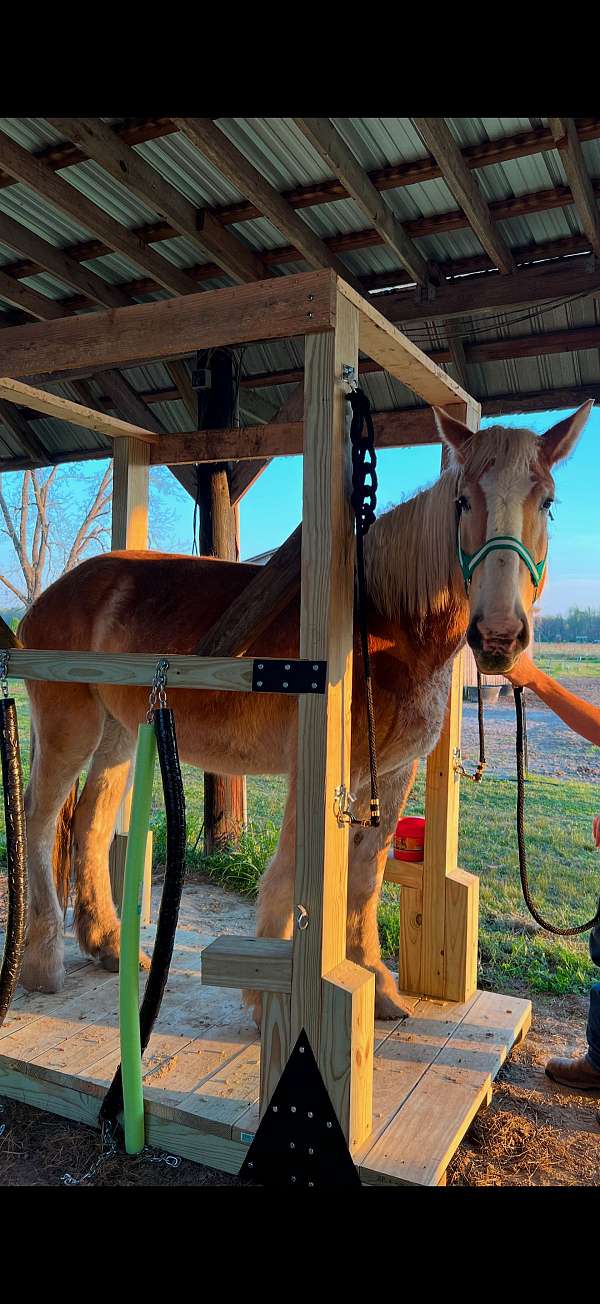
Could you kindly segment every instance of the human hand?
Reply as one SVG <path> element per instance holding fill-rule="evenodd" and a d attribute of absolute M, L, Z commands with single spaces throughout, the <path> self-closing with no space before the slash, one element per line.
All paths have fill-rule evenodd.
<path fill-rule="evenodd" d="M 596 848 L 600 849 L 600 816 L 596 816 L 593 821 L 593 835 L 595 843 Z"/>
<path fill-rule="evenodd" d="M 524 651 L 520 655 L 510 671 L 504 672 L 506 678 L 515 686 L 528 687 L 534 683 L 536 675 L 536 668 L 531 658 Z"/>

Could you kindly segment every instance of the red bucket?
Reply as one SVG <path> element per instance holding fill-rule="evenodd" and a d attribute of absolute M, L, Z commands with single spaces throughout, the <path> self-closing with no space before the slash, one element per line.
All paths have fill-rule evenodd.
<path fill-rule="evenodd" d="M 425 818 L 414 816 L 401 818 L 397 824 L 394 839 L 394 858 L 402 861 L 413 862 L 422 862 L 424 857 Z"/>

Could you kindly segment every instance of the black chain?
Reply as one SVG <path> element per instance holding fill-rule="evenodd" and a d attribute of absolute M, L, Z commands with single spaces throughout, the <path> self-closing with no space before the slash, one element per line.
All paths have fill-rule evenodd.
<path fill-rule="evenodd" d="M 367 601 L 364 558 L 364 538 L 375 518 L 377 483 L 374 431 L 369 400 L 364 391 L 357 387 L 347 397 L 352 407 L 352 420 L 350 434 L 352 450 L 352 488 L 351 504 L 355 515 L 356 533 L 357 611 L 365 680 L 371 797 L 370 802 L 370 819 L 366 822 L 355 817 L 347 810 L 339 812 L 347 823 L 364 827 L 380 827 L 380 805 L 376 751 L 375 726 L 367 618 Z"/>

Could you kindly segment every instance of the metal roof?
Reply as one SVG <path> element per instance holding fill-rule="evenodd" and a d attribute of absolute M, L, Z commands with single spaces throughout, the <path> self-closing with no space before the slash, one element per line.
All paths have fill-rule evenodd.
<path fill-rule="evenodd" d="M 291 118 L 217 118 L 217 126 L 279 192 L 332 179 L 330 170 Z M 599 351 L 591 350 L 467 363 L 469 389 L 480 398 L 600 383 Z M 598 324 L 597 300 L 587 298 L 565 305 L 518 313 L 497 313 L 485 319 L 466 316 L 458 322 L 417 322 L 406 331 L 421 347 L 433 350 L 446 348 L 448 329 L 460 335 L 464 344 Z M 180 131 L 133 145 L 134 150 L 194 206 L 216 209 L 242 203 L 247 197 L 203 157 Z M 411 118 L 332 118 L 333 123 L 361 166 L 369 172 L 425 159 L 427 152 Z M 558 149 L 546 149 L 473 169 L 485 200 L 493 204 L 568 184 Z M 90 159 L 58 169 L 59 175 L 111 218 L 132 230 L 163 221 L 162 215 Z M 95 238 L 94 233 L 51 205 L 28 186 L 21 183 L 0 186 L 0 210 L 53 245 L 67 250 Z M 498 219 L 498 229 L 512 249 L 583 234 L 575 204 L 565 205 Z M 382 200 L 400 222 L 413 222 L 457 211 L 457 204 L 445 181 L 438 177 L 379 191 Z M 471 117 L 445 120 L 461 149 L 547 127 L 547 118 Z M 368 221 L 354 200 L 347 198 L 300 208 L 301 219 L 323 240 L 365 230 Z M 467 222 L 459 227 L 414 237 L 424 258 L 445 262 L 482 256 L 482 246 Z M 296 340 L 248 346 L 242 359 L 244 375 L 302 368 L 302 342 Z M 51 453 L 108 447 L 103 437 L 60 423 L 32 417 L 32 427 Z M 0 130 L 35 154 L 62 143 L 62 136 L 41 118 L 0 118 Z M 397 257 L 380 242 L 336 254 L 356 277 L 397 272 Z M 289 243 L 267 216 L 229 223 L 226 229 L 255 251 L 273 251 Z M 403 386 L 382 373 L 368 373 L 361 380 L 377 409 L 415 406 L 419 401 Z M 114 285 L 139 281 L 143 274 L 126 256 L 112 251 L 83 264 Z M 155 243 L 152 248 L 179 268 L 194 268 L 201 260 L 198 249 L 183 235 Z M 127 369 L 127 379 L 141 394 L 173 387 L 167 371 L 158 365 Z M 21 282 L 55 301 L 69 300 L 75 292 L 54 276 L 41 270 Z M 189 418 L 181 401 L 163 401 L 151 407 L 169 431 L 189 428 Z M 590 177 L 600 179 L 600 138 L 581 144 Z M 4 426 L 0 427 L 0 460 L 18 456 L 17 439 Z M 279 405 L 290 391 L 290 386 L 273 385 L 256 393 Z M 301 258 L 273 266 L 276 275 L 308 270 Z M 9 268 L 20 260 L 13 250 L 0 243 L 0 268 Z M 232 283 L 225 274 L 202 280 L 198 288 L 217 288 Z M 131 295 L 140 302 L 168 296 L 168 291 Z M 10 321 L 15 310 L 0 300 L 0 314 Z M 101 378 L 92 385 L 98 397 L 102 391 Z M 117 127 L 120 119 L 104 118 L 105 122 Z"/>

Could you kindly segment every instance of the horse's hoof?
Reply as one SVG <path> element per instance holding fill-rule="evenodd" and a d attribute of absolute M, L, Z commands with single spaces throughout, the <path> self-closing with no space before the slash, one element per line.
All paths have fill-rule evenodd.
<path fill-rule="evenodd" d="M 102 949 L 99 954 L 99 959 L 102 966 L 110 972 L 118 973 L 119 969 L 119 945 L 115 946 L 108 946 Z M 139 960 L 139 969 L 145 971 L 149 970 L 151 961 L 149 957 L 142 951 L 140 951 Z"/>
<path fill-rule="evenodd" d="M 50 964 L 47 959 L 42 961 L 36 958 L 27 959 L 27 955 L 24 959 L 20 975 L 20 982 L 27 991 L 50 994 L 57 993 L 63 990 L 65 981 L 65 968 L 61 961 Z"/>
<path fill-rule="evenodd" d="M 387 993 L 376 993 L 375 1000 L 375 1018 L 382 1020 L 393 1020 L 404 1019 L 410 1016 L 412 1012 L 411 1007 L 398 996 Z"/>

